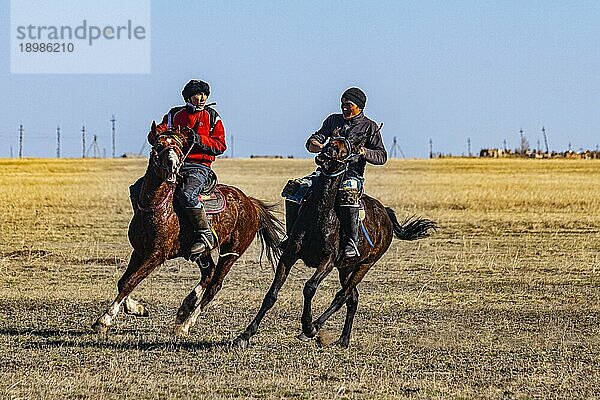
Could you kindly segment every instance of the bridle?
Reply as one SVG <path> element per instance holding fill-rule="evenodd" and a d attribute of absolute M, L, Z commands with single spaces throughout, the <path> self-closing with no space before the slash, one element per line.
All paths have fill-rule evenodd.
<path fill-rule="evenodd" d="M 162 173 L 163 177 L 168 176 L 165 180 L 168 184 L 175 185 L 177 176 L 179 176 L 179 171 L 185 160 L 191 152 L 193 146 L 192 145 L 184 155 L 182 149 L 184 145 L 184 141 L 179 137 L 167 131 L 156 138 L 155 145 L 151 148 L 150 160 L 153 167 L 159 169 Z M 167 152 L 172 150 L 176 153 L 177 159 L 175 169 L 172 173 L 168 167 L 164 166 L 160 161 L 162 156 Z M 158 151 L 156 147 L 156 143 L 162 143 L 167 142 L 167 146 L 162 146 Z"/>
<path fill-rule="evenodd" d="M 321 173 L 328 177 L 336 177 L 345 173 L 348 169 L 351 160 L 356 154 L 352 154 L 352 147 L 351 143 L 347 138 L 340 136 L 331 137 L 327 144 L 319 154 L 320 157 L 324 157 L 331 161 L 338 163 L 344 167 L 339 170 L 331 173 L 321 168 Z M 348 155 L 342 159 L 339 159 L 331 155 L 326 152 L 333 141 L 342 141 L 344 144 L 344 146 L 347 150 Z"/>
<path fill-rule="evenodd" d="M 138 208 L 142 211 L 152 213 L 164 207 L 172 197 L 176 186 L 177 177 L 179 176 L 179 170 L 189 152 L 184 155 L 182 149 L 184 142 L 181 138 L 168 131 L 156 137 L 155 144 L 152 146 L 150 156 L 150 163 L 153 169 L 160 171 L 156 174 L 161 177 L 167 184 L 167 193 L 158 204 L 143 206 L 141 201 L 138 202 Z M 174 151 L 177 157 L 176 165 L 173 172 L 161 163 L 161 156 L 170 151 Z M 157 144 L 165 142 L 168 144 L 157 149 Z"/>

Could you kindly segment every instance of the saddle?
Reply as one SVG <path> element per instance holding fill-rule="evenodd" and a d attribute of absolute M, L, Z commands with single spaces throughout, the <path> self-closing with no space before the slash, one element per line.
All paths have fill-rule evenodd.
<path fill-rule="evenodd" d="M 217 187 L 209 194 L 200 194 L 199 199 L 203 204 L 207 215 L 212 215 L 217 214 L 223 211 L 227 206 L 225 197 Z"/>

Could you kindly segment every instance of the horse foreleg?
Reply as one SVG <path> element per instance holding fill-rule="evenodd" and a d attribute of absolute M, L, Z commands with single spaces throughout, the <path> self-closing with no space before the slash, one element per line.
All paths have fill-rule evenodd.
<path fill-rule="evenodd" d="M 352 272 L 342 285 L 342 287 L 336 294 L 331 304 L 315 322 L 313 323 L 316 330 L 318 331 L 330 317 L 344 305 L 356 293 L 355 304 L 353 304 L 353 300 L 350 300 L 349 308 L 345 323 L 343 337 L 347 328 L 347 339 L 349 340 L 353 319 L 358 303 L 358 292 L 356 288 L 357 285 L 363 278 L 372 265 L 373 264 L 368 264 L 364 265 L 361 265 Z M 347 318 L 350 314 L 351 318 Z"/>
<path fill-rule="evenodd" d="M 261 321 L 269 309 L 271 309 L 276 302 L 279 291 L 285 282 L 292 267 L 297 260 L 295 256 L 290 255 L 287 251 L 283 253 L 285 254 L 281 257 L 277 267 L 274 279 L 268 291 L 263 300 L 261 307 L 253 320 L 243 332 L 233 341 L 232 346 L 240 348 L 244 348 L 248 347 L 251 338 L 257 331 Z"/>
<path fill-rule="evenodd" d="M 118 294 L 102 316 L 96 320 L 92 327 L 96 332 L 101 333 L 107 332 L 111 325 L 113 320 L 117 315 L 123 302 L 138 284 L 154 270 L 159 265 L 163 262 L 159 255 L 154 255 L 144 260 L 140 254 L 135 251 L 132 254 L 127 268 L 123 275 L 118 282 L 117 286 L 118 290 Z M 130 304 L 133 308 L 138 303 L 131 299 Z"/>
<path fill-rule="evenodd" d="M 222 283 L 232 266 L 239 257 L 235 256 L 227 256 L 220 259 L 210 280 L 206 282 L 203 278 L 190 293 L 183 302 L 178 311 L 175 324 L 174 331 L 175 335 L 180 336 L 185 336 L 189 333 L 189 329 L 195 324 L 198 317 L 222 287 Z"/>
<path fill-rule="evenodd" d="M 311 278 L 305 283 L 303 291 L 304 303 L 303 311 L 301 319 L 302 327 L 302 333 L 297 337 L 303 341 L 307 341 L 313 338 L 317 332 L 312 322 L 312 300 L 320 284 L 331 271 L 333 267 L 332 259 L 328 259 L 320 265 L 319 265 Z"/>

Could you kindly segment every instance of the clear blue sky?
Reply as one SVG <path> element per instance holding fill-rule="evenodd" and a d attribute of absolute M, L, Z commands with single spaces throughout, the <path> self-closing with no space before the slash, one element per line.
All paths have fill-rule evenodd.
<path fill-rule="evenodd" d="M 24 155 L 55 157 L 55 127 L 60 124 L 63 137 L 63 156 L 81 156 L 80 129 L 84 123 L 91 134 L 97 133 L 100 147 L 110 154 L 110 115 L 117 117 L 117 153 L 139 152 L 151 121 L 160 118 L 172 106 L 181 103 L 181 86 L 191 78 L 205 79 L 212 85 L 211 101 L 216 101 L 230 140 L 233 134 L 235 156 L 245 157 L 254 154 L 308 155 L 303 147 L 307 136 L 316 130 L 327 115 L 339 111 L 339 96 L 346 87 L 360 86 L 369 97 L 365 113 L 378 122 L 384 122 L 383 135 L 389 151 L 394 135 L 406 157 L 427 157 L 431 137 L 435 151 L 457 154 L 466 153 L 468 136 L 474 151 L 484 147 L 518 146 L 520 128 L 534 147 L 541 138 L 541 126 L 546 126 L 551 148 L 595 148 L 600 141 L 600 1 L 365 1 L 209 1 L 151 2 L 151 74 L 10 74 L 9 0 L 0 0 L 0 75 L 0 141 L 0 157 L 9 157 L 11 145 L 16 156 L 18 145 L 18 124 L 26 126 Z"/>

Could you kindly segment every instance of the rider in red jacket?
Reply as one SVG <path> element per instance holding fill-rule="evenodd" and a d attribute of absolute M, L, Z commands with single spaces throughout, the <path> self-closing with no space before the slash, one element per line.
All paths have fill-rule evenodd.
<path fill-rule="evenodd" d="M 182 96 L 187 104 L 172 108 L 163 118 L 161 123 L 157 126 L 156 133 L 152 132 L 148 133 L 148 140 L 151 145 L 161 133 L 178 126 L 191 128 L 194 133 L 195 137 L 188 141 L 187 147 L 183 149 L 184 153 L 190 152 L 179 171 L 182 178 L 176 189 L 175 198 L 182 207 L 194 229 L 195 239 L 190 251 L 190 259 L 194 259 L 216 246 L 216 240 L 210 228 L 210 224 L 203 205 L 198 196 L 208 187 L 215 183 L 216 177 L 210 167 L 215 158 L 226 150 L 225 135 L 225 130 L 219 114 L 206 103 L 211 91 L 208 83 L 198 80 L 190 80 L 183 89 Z M 134 208 L 137 208 L 137 199 L 141 190 L 142 179 L 130 186 L 130 194 Z"/>
<path fill-rule="evenodd" d="M 226 149 L 224 126 L 218 113 L 206 103 L 210 90 L 208 84 L 202 81 L 192 80 L 183 88 L 182 95 L 186 101 L 186 105 L 172 108 L 163 118 L 161 123 L 157 125 L 156 136 L 152 131 L 148 135 L 148 141 L 153 144 L 157 136 L 171 127 L 184 126 L 192 129 L 197 134 L 196 142 L 185 161 L 210 167 L 216 156 L 222 154 Z M 187 148 L 183 150 L 187 152 Z"/>

